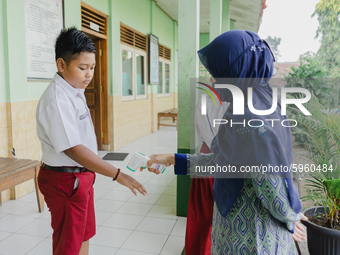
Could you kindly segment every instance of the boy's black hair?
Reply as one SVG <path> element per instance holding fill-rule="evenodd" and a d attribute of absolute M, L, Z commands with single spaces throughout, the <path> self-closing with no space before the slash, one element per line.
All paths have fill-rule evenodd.
<path fill-rule="evenodd" d="M 96 53 L 96 49 L 94 44 L 90 38 L 86 34 L 79 30 L 74 27 L 70 27 L 70 28 L 62 30 L 60 34 L 58 35 L 55 46 L 55 54 L 56 60 L 61 57 L 67 64 L 79 54 L 82 52 L 87 52 Z"/>

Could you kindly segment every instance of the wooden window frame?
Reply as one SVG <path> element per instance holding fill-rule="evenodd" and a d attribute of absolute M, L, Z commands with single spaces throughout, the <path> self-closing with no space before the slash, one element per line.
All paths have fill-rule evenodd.
<path fill-rule="evenodd" d="M 147 36 L 136 30 L 122 23 L 120 23 L 120 43 L 140 50 L 143 51 L 147 52 Z M 123 31 L 122 29 L 126 29 L 128 31 Z M 125 35 L 124 38 L 123 37 L 122 39 L 123 35 Z"/>
<path fill-rule="evenodd" d="M 164 46 L 166 45 L 159 44 L 159 58 L 163 58 L 168 60 L 171 61 L 171 48 Z"/>

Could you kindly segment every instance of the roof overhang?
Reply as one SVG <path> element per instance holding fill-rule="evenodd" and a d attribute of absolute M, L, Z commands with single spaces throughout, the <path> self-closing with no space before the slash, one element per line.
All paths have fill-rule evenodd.
<path fill-rule="evenodd" d="M 234 20 L 234 29 L 242 29 L 251 31 L 258 32 L 265 3 L 266 0 L 230 0 L 230 19 Z M 200 0 L 200 33 L 209 33 L 210 13 L 210 0 Z M 178 0 L 154 0 L 158 6 L 170 16 L 174 20 L 178 21 Z"/>

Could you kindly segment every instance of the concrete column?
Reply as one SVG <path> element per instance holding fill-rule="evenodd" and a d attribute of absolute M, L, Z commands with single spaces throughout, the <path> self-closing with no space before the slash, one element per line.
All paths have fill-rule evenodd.
<path fill-rule="evenodd" d="M 222 0 L 222 33 L 226 32 L 230 30 L 230 0 Z"/>
<path fill-rule="evenodd" d="M 214 0 L 210 0 L 210 41 L 211 41 L 219 35 L 221 34 L 222 28 L 222 0 Z"/>
<path fill-rule="evenodd" d="M 198 59 L 197 52 L 199 48 L 199 12 L 200 0 L 178 0 L 178 106 L 179 110 L 178 117 L 178 153 L 190 153 L 190 139 L 193 139 L 193 134 L 191 131 L 193 125 L 190 110 L 190 101 L 195 99 L 190 97 L 190 78 L 198 78 Z M 187 214 L 188 203 L 191 181 L 190 176 L 177 176 L 177 216 L 186 216 Z"/>
<path fill-rule="evenodd" d="M 198 78 L 198 59 L 197 52 L 199 48 L 199 0 L 179 0 L 178 3 L 178 103 L 179 109 L 178 122 L 179 120 L 178 129 L 178 148 L 183 149 L 190 149 L 190 105 L 190 78 Z"/>

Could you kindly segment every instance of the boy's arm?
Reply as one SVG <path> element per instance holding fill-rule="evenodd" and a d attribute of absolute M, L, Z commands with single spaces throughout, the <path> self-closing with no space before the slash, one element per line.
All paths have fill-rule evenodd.
<path fill-rule="evenodd" d="M 82 145 L 77 145 L 64 151 L 66 155 L 86 168 L 90 170 L 109 177 L 113 178 L 118 174 L 118 169 L 111 165 L 106 162 L 86 147 Z M 141 194 L 145 195 L 147 194 L 146 189 L 136 180 L 132 177 L 121 172 L 120 173 L 117 178 L 117 182 L 127 187 L 137 196 L 136 188 Z"/>

